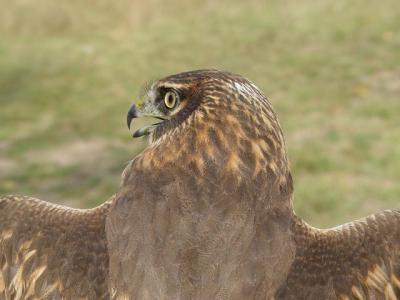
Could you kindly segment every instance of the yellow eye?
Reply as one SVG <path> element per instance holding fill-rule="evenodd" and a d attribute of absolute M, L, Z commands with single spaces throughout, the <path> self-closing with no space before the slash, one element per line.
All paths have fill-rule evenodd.
<path fill-rule="evenodd" d="M 164 98 L 164 102 L 165 106 L 169 109 L 173 109 L 177 104 L 178 100 L 178 96 L 175 92 L 171 91 L 169 91 L 165 94 Z"/>

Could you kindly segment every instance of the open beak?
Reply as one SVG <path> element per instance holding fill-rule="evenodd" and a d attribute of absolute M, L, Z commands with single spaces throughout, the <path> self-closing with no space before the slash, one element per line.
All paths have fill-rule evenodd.
<path fill-rule="evenodd" d="M 153 131 L 156 126 L 160 124 L 167 119 L 167 118 L 159 116 L 149 115 L 147 115 L 139 113 L 135 104 L 132 104 L 132 105 L 129 110 L 127 116 L 127 125 L 130 130 L 131 124 L 133 119 L 144 116 L 153 117 L 161 120 L 163 121 L 159 122 L 149 125 L 143 127 L 137 130 L 132 134 L 134 138 L 143 136 L 148 135 Z"/>

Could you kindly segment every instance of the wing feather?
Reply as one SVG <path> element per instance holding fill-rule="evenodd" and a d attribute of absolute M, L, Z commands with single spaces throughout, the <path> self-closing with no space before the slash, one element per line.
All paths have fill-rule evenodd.
<path fill-rule="evenodd" d="M 386 299 L 400 299 L 400 211 L 390 210 L 331 229 L 322 230 L 311 227 L 295 216 L 293 227 L 293 237 L 296 242 L 296 256 L 287 280 L 282 286 L 277 294 L 276 299 Z"/>
<path fill-rule="evenodd" d="M 296 256 L 287 279 L 276 295 L 276 299 L 390 299 L 400 299 L 400 211 L 393 210 L 370 216 L 335 228 L 322 230 L 313 228 L 295 216 L 292 230 L 294 239 L 296 243 Z"/>
<path fill-rule="evenodd" d="M 112 199 L 97 208 L 85 210 L 74 209 L 49 203 L 37 199 L 26 197 L 8 196 L 0 199 L 0 299 L 108 299 L 107 283 L 108 269 L 108 259 L 105 236 L 105 217 Z"/>

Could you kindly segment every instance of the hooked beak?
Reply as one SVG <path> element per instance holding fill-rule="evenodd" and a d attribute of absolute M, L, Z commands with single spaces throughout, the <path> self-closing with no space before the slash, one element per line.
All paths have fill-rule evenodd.
<path fill-rule="evenodd" d="M 145 135 L 149 135 L 156 126 L 160 124 L 168 118 L 164 117 L 151 115 L 145 115 L 139 112 L 138 111 L 136 105 L 133 103 L 128 112 L 127 117 L 127 125 L 130 130 L 131 124 L 133 119 L 144 116 L 147 116 L 156 118 L 161 120 L 163 121 L 159 122 L 146 126 L 143 127 L 137 130 L 133 133 L 133 138 L 140 137 Z"/>
<path fill-rule="evenodd" d="M 133 119 L 138 117 L 137 112 L 136 105 L 133 103 L 128 112 L 127 117 L 127 123 L 128 129 L 130 129 L 131 123 Z"/>

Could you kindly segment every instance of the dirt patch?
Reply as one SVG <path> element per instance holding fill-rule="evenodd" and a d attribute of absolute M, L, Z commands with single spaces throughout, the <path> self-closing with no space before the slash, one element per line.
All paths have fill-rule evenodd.
<path fill-rule="evenodd" d="M 324 137 L 327 133 L 327 129 L 322 127 L 318 128 L 314 128 L 306 127 L 304 128 L 300 128 L 292 131 L 288 133 L 286 138 L 288 142 L 289 142 L 294 145 L 298 146 L 302 146 L 306 144 L 311 140 L 317 140 Z"/>
<path fill-rule="evenodd" d="M 15 170 L 17 165 L 15 161 L 10 159 L 2 158 L 0 158 L 0 178 L 5 177 L 11 173 Z"/>
<path fill-rule="evenodd" d="M 37 150 L 27 153 L 27 158 L 33 162 L 51 162 L 63 167 L 78 164 L 83 162 L 86 164 L 94 163 L 100 159 L 106 157 L 109 153 L 110 141 L 101 139 L 94 139 L 90 140 L 80 140 L 76 141 L 49 149 L 37 151 Z M 114 141 L 112 145 L 116 145 Z"/>
<path fill-rule="evenodd" d="M 0 178 L 5 177 L 11 172 L 12 172 L 16 169 L 17 163 L 12 159 L 11 159 L 4 157 L 4 152 L 9 148 L 10 144 L 9 142 L 4 141 L 0 141 Z"/>
<path fill-rule="evenodd" d="M 381 71 L 376 73 L 369 76 L 363 80 L 363 84 L 367 89 L 377 93 L 384 91 L 384 92 L 394 94 L 400 94 L 400 70 L 386 71 Z"/>
<path fill-rule="evenodd" d="M 10 143 L 5 141 L 0 141 L 0 151 L 4 151 L 8 149 L 10 145 Z"/>

